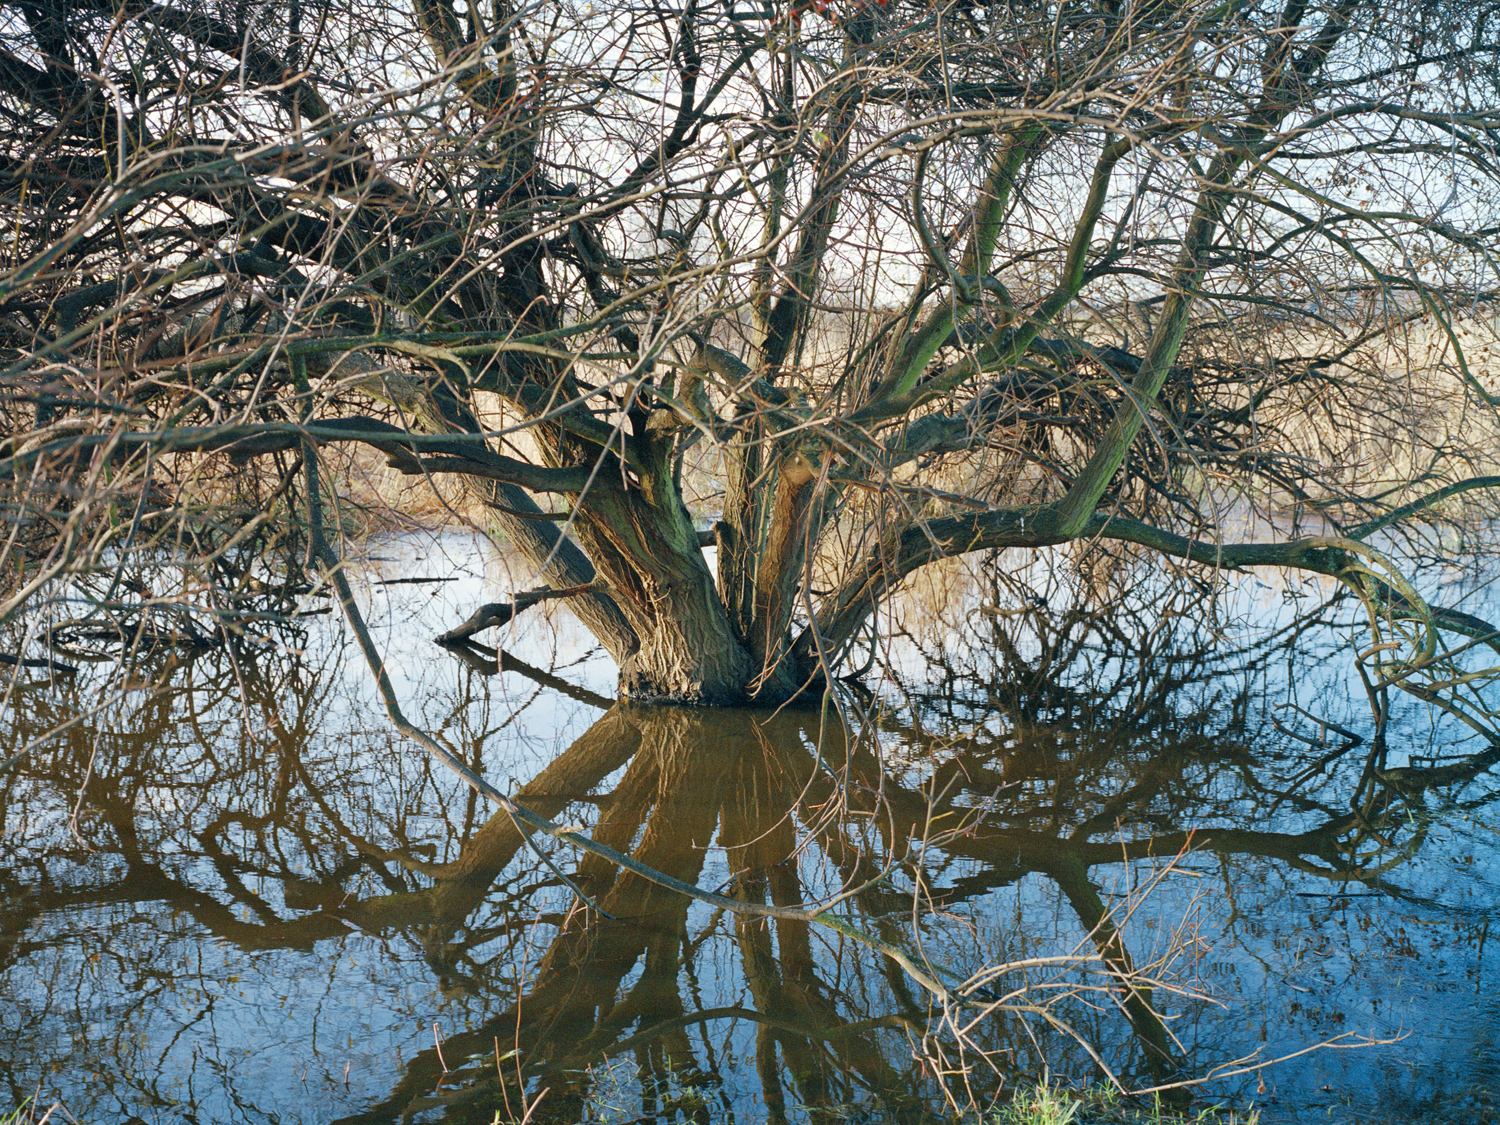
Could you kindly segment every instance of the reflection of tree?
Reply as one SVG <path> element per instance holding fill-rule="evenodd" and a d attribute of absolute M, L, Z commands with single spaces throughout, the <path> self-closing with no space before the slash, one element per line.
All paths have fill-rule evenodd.
<path fill-rule="evenodd" d="M 375 882 L 402 891 L 418 879 L 387 859 L 392 854 L 429 854 L 434 796 L 428 764 L 394 748 L 378 717 L 349 698 L 341 646 L 329 634 L 286 632 L 277 649 L 247 644 L 158 658 L 158 665 L 131 672 L 155 688 L 118 693 L 118 666 L 98 665 L 28 692 L 0 711 L 0 744 L 18 745 L 79 715 L 101 696 L 119 700 L 15 764 L 0 784 L 0 813 L 11 833 L 0 837 L 0 970 L 10 985 L 0 1020 L 0 1079 L 18 1100 L 35 1092 L 38 1063 L 64 1074 L 114 1073 L 105 1108 L 159 1103 L 154 1086 L 171 1045 L 142 1031 L 162 1018 L 192 1027 L 215 1003 L 195 983 L 193 962 L 220 945 L 244 962 L 262 953 L 328 951 L 329 942 L 357 933 L 359 920 L 337 914 L 351 887 Z M 35 987 L 53 977 L 74 978 L 71 987 Z M 420 821 L 409 820 L 410 806 L 423 798 Z M 77 802 L 76 836 L 69 814 Z"/>
<path fill-rule="evenodd" d="M 915 1025 L 921 1009 L 856 1021 L 840 1010 L 849 998 L 824 983 L 808 922 L 738 919 L 731 922 L 752 1007 L 685 1010 L 679 977 L 695 949 L 722 921 L 717 915 L 690 938 L 690 900 L 590 855 L 579 863 L 578 879 L 605 916 L 586 922 L 580 915 L 566 921 L 541 958 L 529 990 L 512 1006 L 478 1028 L 444 1041 L 445 1058 L 485 1058 L 496 1040 L 520 1047 L 527 1075 L 549 1090 L 547 1113 L 572 1121 L 589 1095 L 586 1066 L 634 1050 L 647 1068 L 646 1084 L 665 1091 L 713 1071 L 702 1065 L 686 1029 L 716 1019 L 750 1019 L 758 1025 L 756 1044 L 765 1105 L 776 1114 L 786 1105 L 781 1075 L 793 1082 L 796 1104 L 830 1107 L 847 1101 L 861 1090 L 900 1100 L 911 1083 L 868 1036 L 875 1028 Z M 560 802 L 559 790 L 588 788 L 617 764 L 621 747 L 633 756 L 618 784 L 601 803 L 595 838 L 684 881 L 701 882 L 708 843 L 718 836 L 730 859 L 732 896 L 795 904 L 805 898 L 795 864 L 797 798 L 808 776 L 788 771 L 798 763 L 777 754 L 787 740 L 802 742 L 801 717 L 621 705 L 608 713 L 517 798 L 539 812 Z M 430 1098 L 443 1072 L 435 1049 L 418 1057 L 388 1103 L 352 1120 L 378 1120 L 439 1101 L 467 1101 L 494 1090 L 493 1060 L 459 1073 L 457 1079 L 482 1078 L 476 1085 Z M 472 839 L 457 862 L 437 875 L 433 898 L 450 907 L 462 894 L 443 889 L 446 883 L 482 893 L 468 878 L 472 870 L 494 870 L 520 847 L 520 835 L 502 812 Z"/>
<path fill-rule="evenodd" d="M 367 769 L 320 741 L 320 730 L 339 709 L 336 660 L 279 656 L 238 662 L 207 652 L 159 696 L 140 694 L 108 732 L 82 732 L 0 792 L 0 801 L 66 804 L 87 776 L 85 834 L 117 856 L 114 879 L 61 883 L 46 873 L 72 846 L 62 833 L 0 869 L 0 970 L 17 974 L 45 960 L 52 919 L 98 904 L 166 904 L 206 934 L 244 951 L 309 950 L 358 932 L 417 945 L 449 994 L 481 997 L 475 1024 L 410 1057 L 393 1089 L 352 1120 L 385 1121 L 419 1109 L 478 1116 L 543 1087 L 542 1116 L 574 1121 L 586 1109 L 607 1060 L 635 1060 L 644 1113 L 693 1110 L 727 1068 L 715 1044 L 734 1033 L 747 1054 L 742 1073 L 770 1114 L 868 1101 L 919 1110 L 934 1091 L 919 1063 L 945 1034 L 939 1012 L 895 965 L 805 920 L 744 918 L 712 911 L 588 855 L 571 873 L 606 916 L 558 909 L 565 896 L 510 818 L 453 811 L 460 847 L 440 862 L 400 810 L 362 802 Z M 1153 967 L 1129 923 L 1115 924 L 1093 879 L 1102 867 L 1194 849 L 1274 859 L 1342 886 L 1354 879 L 1385 887 L 1386 868 L 1421 847 L 1432 789 L 1462 785 L 1500 758 L 1495 747 L 1435 766 L 1366 767 L 1365 749 L 1252 738 L 1255 680 L 1194 658 L 1189 627 L 1132 640 L 1132 630 L 1061 612 L 1034 623 L 1043 643 L 1017 643 L 1014 618 L 980 615 L 988 643 L 967 646 L 999 666 L 955 665 L 948 691 L 873 713 L 876 739 L 854 737 L 830 715 L 615 706 L 514 795 L 528 809 L 555 819 L 593 819 L 590 836 L 658 870 L 745 902 L 790 906 L 861 887 L 838 911 L 865 932 L 963 970 L 981 970 L 990 949 L 962 936 L 966 926 L 992 944 L 1031 940 L 990 917 L 995 890 L 1026 878 L 1053 890 L 1069 925 L 1106 963 L 1077 966 L 1061 1014 L 1104 1048 L 1117 1069 L 1150 1075 L 1154 1046 L 1175 1052 L 1146 1008 L 1149 995 L 1121 990 L 1120 977 Z M 1004 1015 L 976 1027 L 967 1044 L 1023 1071 L 1042 1059 L 1022 1019 Z M 141 980 L 141 1005 L 161 992 L 160 953 L 133 941 L 123 916 L 106 952 L 122 979 Z M 477 748 L 490 728 L 469 680 L 454 699 L 454 741 Z M 38 696 L 13 724 L 50 723 L 78 701 Z M 1049 968 L 992 980 L 991 988 L 1059 980 Z M 518 1052 L 502 1088 L 495 1072 L 495 1043 Z M 1126 1019 L 1092 1013 L 1083 1001 L 1112 995 Z M 149 1074 L 151 1060 L 122 1045 L 125 1065 Z M 430 779 L 419 775 L 411 809 L 431 802 Z M 251 721 L 240 712 L 236 674 L 244 677 Z M 996 1084 L 974 1069 L 977 1097 Z M 961 683 L 995 685 L 962 698 Z M 1471 810 L 1492 797 L 1469 792 Z"/>
<path fill-rule="evenodd" d="M 1248 700 L 1229 699 L 1226 731 L 1204 726 L 1209 708 L 1181 707 L 1182 672 L 1193 660 L 1178 650 L 1160 663 L 1137 651 L 1127 713 L 1099 729 L 1049 726 L 1040 716 L 1057 706 L 1058 686 L 1032 668 L 1029 682 L 1049 697 L 1042 708 L 1021 688 L 991 699 L 991 711 L 1011 716 L 1006 740 L 987 740 L 976 723 L 964 740 L 940 740 L 884 714 L 886 728 L 939 761 L 919 790 L 843 728 L 795 715 L 720 714 L 707 719 L 676 710 L 616 709 L 601 724 L 626 721 L 640 746 L 594 838 L 619 849 L 636 840 L 634 859 L 691 883 L 702 878 L 701 845 L 717 831 L 737 897 L 788 907 L 829 891 L 805 884 L 797 858 L 817 855 L 851 886 L 890 866 L 891 877 L 856 896 L 861 925 L 901 941 L 893 914 L 927 906 L 922 889 L 943 882 L 947 909 L 1032 872 L 1054 883 L 1119 985 L 1118 1001 L 1152 1063 L 1174 1051 L 1137 978 L 1126 938 L 1089 877 L 1090 869 L 1126 858 L 1168 858 L 1193 848 L 1266 857 L 1337 880 L 1373 879 L 1421 845 L 1418 798 L 1424 788 L 1470 780 L 1500 758 L 1500 746 L 1437 768 L 1359 771 L 1351 808 L 1347 787 L 1342 810 L 1328 796 L 1258 775 L 1258 753 L 1243 733 Z M 686 902 L 665 900 L 653 925 L 618 921 L 619 906 L 645 911 L 663 892 L 590 856 L 581 863 L 604 911 L 617 916 L 587 931 L 565 928 L 549 949 L 536 984 L 515 1006 L 480 1030 L 448 1041 L 449 1052 L 472 1057 L 509 1030 L 536 1085 L 553 1091 L 552 1113 L 574 1114 L 588 1094 L 576 1079 L 588 1064 L 657 1038 L 650 1089 L 698 1066 L 683 1030 L 686 1022 L 752 1017 L 762 1101 L 776 1115 L 787 1105 L 786 1078 L 795 1104 L 819 1107 L 921 1087 L 878 1037 L 861 1036 L 855 1049 L 842 1042 L 852 1014 L 923 1029 L 933 1014 L 911 997 L 898 973 L 851 969 L 837 952 L 814 955 L 813 925 L 738 917 L 733 924 L 753 1010 L 684 1012 L 675 966 L 688 945 Z M 1307 825 L 1298 831 L 1199 825 L 1226 773 L 1242 786 L 1235 799 L 1273 810 L 1290 799 Z M 466 1073 L 479 1083 L 460 1092 L 429 1094 L 443 1079 L 436 1051 L 413 1063 L 399 1090 L 371 1119 L 403 1109 L 472 1100 L 497 1083 L 482 1065 Z M 848 984 L 835 991 L 824 977 L 859 977 L 863 1008 L 850 1013 Z M 642 975 L 621 999 L 620 985 L 639 963 Z M 1014 646 L 997 648 L 1014 664 L 1022 659 Z M 1316 764 L 1326 768 L 1340 755 L 1319 752 Z M 1373 840 L 1383 851 L 1373 859 L 1360 851 Z M 1004 793 L 982 809 L 975 796 Z M 1109 715 L 1094 694 L 1091 715 Z M 1061 650 L 1043 647 L 1042 666 Z"/>

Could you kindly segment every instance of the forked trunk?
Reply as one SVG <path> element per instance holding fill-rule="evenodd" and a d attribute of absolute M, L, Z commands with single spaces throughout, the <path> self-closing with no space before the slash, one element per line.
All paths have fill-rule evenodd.
<path fill-rule="evenodd" d="M 691 518 L 674 493 L 655 504 L 641 490 L 603 482 L 590 492 L 581 506 L 575 530 L 600 575 L 607 581 L 614 601 L 635 632 L 640 646 L 621 666 L 620 693 L 635 699 L 718 705 L 745 702 L 755 695 L 753 659 L 732 626 L 703 555 Z"/>

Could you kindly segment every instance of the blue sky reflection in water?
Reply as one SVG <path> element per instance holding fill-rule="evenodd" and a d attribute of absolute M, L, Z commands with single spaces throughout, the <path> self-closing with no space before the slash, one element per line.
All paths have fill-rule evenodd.
<path fill-rule="evenodd" d="M 430 638 L 510 583 L 502 561 L 465 536 L 392 540 L 372 547 L 359 587 L 409 716 L 539 810 L 707 888 L 777 904 L 813 900 L 981 814 L 976 826 L 923 849 L 922 951 L 961 970 L 1080 948 L 1088 900 L 1130 911 L 1121 932 L 1137 966 L 1178 941 L 1173 969 L 1215 1001 L 1158 996 L 1195 1072 L 1252 1052 L 1279 1056 L 1347 1032 L 1401 1042 L 1317 1053 L 1211 1087 L 1276 1119 L 1482 1121 L 1500 1113 L 1493 915 L 1500 868 L 1491 774 L 1424 787 L 1405 770 L 1483 749 L 1461 728 L 1411 699 L 1395 702 L 1381 807 L 1348 822 L 1367 756 L 1319 720 L 1369 736 L 1370 714 L 1352 657 L 1359 608 L 1345 603 L 1308 623 L 1331 589 L 1236 578 L 1211 606 L 1188 580 L 1098 564 L 1083 578 L 1055 578 L 1042 557 L 1008 572 L 956 568 L 901 600 L 870 674 L 876 743 L 849 743 L 813 712 L 754 713 L 609 706 L 614 673 L 562 608 L 533 609 L 505 634 L 505 668 L 462 663 Z M 930 1020 L 922 991 L 886 961 L 806 924 L 739 922 L 552 846 L 548 853 L 618 920 L 587 922 L 558 878 L 444 770 L 390 730 L 359 657 L 333 617 L 310 617 L 276 644 L 151 657 L 142 671 L 162 678 L 16 766 L 7 779 L 0 870 L 0 1068 L 12 1097 L 60 1097 L 79 1121 L 303 1122 L 490 1119 L 524 1094 L 494 1084 L 496 1039 L 508 1076 L 520 1069 L 540 1120 L 821 1120 L 826 1107 L 860 1105 L 875 1119 L 920 1120 L 945 1108 L 921 1054 L 958 1049 Z M 1047 1063 L 1055 1076 L 1091 1077 L 1083 1050 L 1038 1023 L 1005 1016 L 973 1029 L 969 1057 L 980 1096 Z M 22 690 L 0 721 L 7 746 L 107 695 L 112 663 Z M 1122 1014 L 1097 991 L 1057 1007 L 1121 1074 L 1143 1080 L 1145 1054 Z M 852 901 L 855 924 L 912 949 L 912 870 L 903 866 Z M 1162 869 L 1162 859 L 1122 857 L 1126 842 L 1154 838 L 1168 857 L 1191 830 L 1195 849 L 1142 900 L 1130 894 Z M 1496 599 L 1479 580 L 1474 597 L 1444 601 L 1493 618 Z M 831 818 L 840 783 L 853 815 Z M 454 581 L 381 584 L 414 573 Z"/>

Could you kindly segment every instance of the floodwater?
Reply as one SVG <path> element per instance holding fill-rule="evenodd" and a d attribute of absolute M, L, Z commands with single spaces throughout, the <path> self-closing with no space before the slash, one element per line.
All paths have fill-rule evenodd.
<path fill-rule="evenodd" d="M 882 622 L 864 688 L 823 709 L 712 712 L 613 703 L 613 669 L 562 608 L 538 608 L 498 636 L 505 653 L 449 653 L 430 638 L 518 584 L 483 541 L 450 535 L 379 542 L 359 567 L 359 593 L 408 717 L 521 803 L 663 872 L 747 904 L 812 905 L 852 891 L 820 918 L 751 918 L 679 895 L 547 837 L 526 838 L 387 722 L 367 670 L 336 616 L 314 614 L 213 649 L 154 648 L 128 669 L 73 649 L 76 674 L 29 670 L 0 718 L 0 747 L 78 721 L 9 768 L 0 787 L 0 1098 L 59 1102 L 80 1122 L 501 1122 L 937 1121 L 986 1106 L 1024 1079 L 1100 1082 L 1105 1067 L 1129 1088 L 1198 1077 L 1198 1104 L 1255 1105 L 1266 1122 L 1500 1121 L 1499 810 L 1494 747 L 1438 708 L 1392 693 L 1382 760 L 1371 760 L 1373 717 L 1354 654 L 1369 643 L 1357 606 L 1302 578 L 1236 577 L 1217 589 L 1121 564 L 1079 578 L 1060 555 L 992 560 L 909 593 Z M 897 948 L 918 972 L 985 973 L 979 1011 L 939 1000 L 894 960 L 824 923 L 830 919 Z M 1482 617 L 1500 605 L 1480 577 L 1433 569 L 1424 587 Z M 1165 1020 L 1157 1026 L 1120 982 L 1127 967 Z"/>

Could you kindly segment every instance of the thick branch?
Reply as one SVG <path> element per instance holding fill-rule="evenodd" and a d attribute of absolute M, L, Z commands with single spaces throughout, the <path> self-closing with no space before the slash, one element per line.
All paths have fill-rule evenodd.
<path fill-rule="evenodd" d="M 979 550 L 1040 547 L 1082 538 L 1128 542 L 1188 561 L 1226 570 L 1268 566 L 1293 568 L 1343 579 L 1351 573 L 1352 552 L 1368 550 L 1351 541 L 1315 537 L 1276 543 L 1223 544 L 1197 540 L 1138 521 L 1101 514 L 1093 515 L 1078 535 L 1066 534 L 1053 511 L 1045 506 L 967 514 L 913 522 L 886 536 L 861 562 L 819 609 L 813 625 L 798 638 L 794 652 L 804 660 L 836 655 L 890 591 L 906 577 L 931 562 Z M 1416 605 L 1399 589 L 1383 581 L 1372 588 L 1376 597 L 1396 611 L 1431 617 L 1432 623 L 1455 632 L 1489 642 L 1497 632 L 1483 620 L 1458 612 Z"/>
<path fill-rule="evenodd" d="M 320 444 L 358 441 L 386 452 L 395 466 L 408 473 L 456 473 L 487 478 L 541 492 L 582 493 L 593 475 L 591 468 L 554 468 L 536 465 L 489 451 L 478 438 L 464 440 L 448 435 L 414 434 L 378 419 L 351 417 L 306 424 L 268 423 L 202 427 L 180 427 L 158 431 L 66 436 L 0 461 L 0 477 L 18 475 L 53 456 L 70 455 L 84 449 L 108 446 L 123 452 L 149 448 L 156 453 L 225 452 L 240 460 L 299 447 L 305 438 Z M 437 456 L 422 456 L 429 451 Z"/>
<path fill-rule="evenodd" d="M 1440 488 L 1416 500 L 1401 506 L 1384 515 L 1360 525 L 1346 533 L 1346 537 L 1355 540 L 1363 540 L 1373 533 L 1420 512 L 1449 497 L 1473 490 L 1500 488 L 1500 476 L 1482 476 L 1459 481 Z"/>

